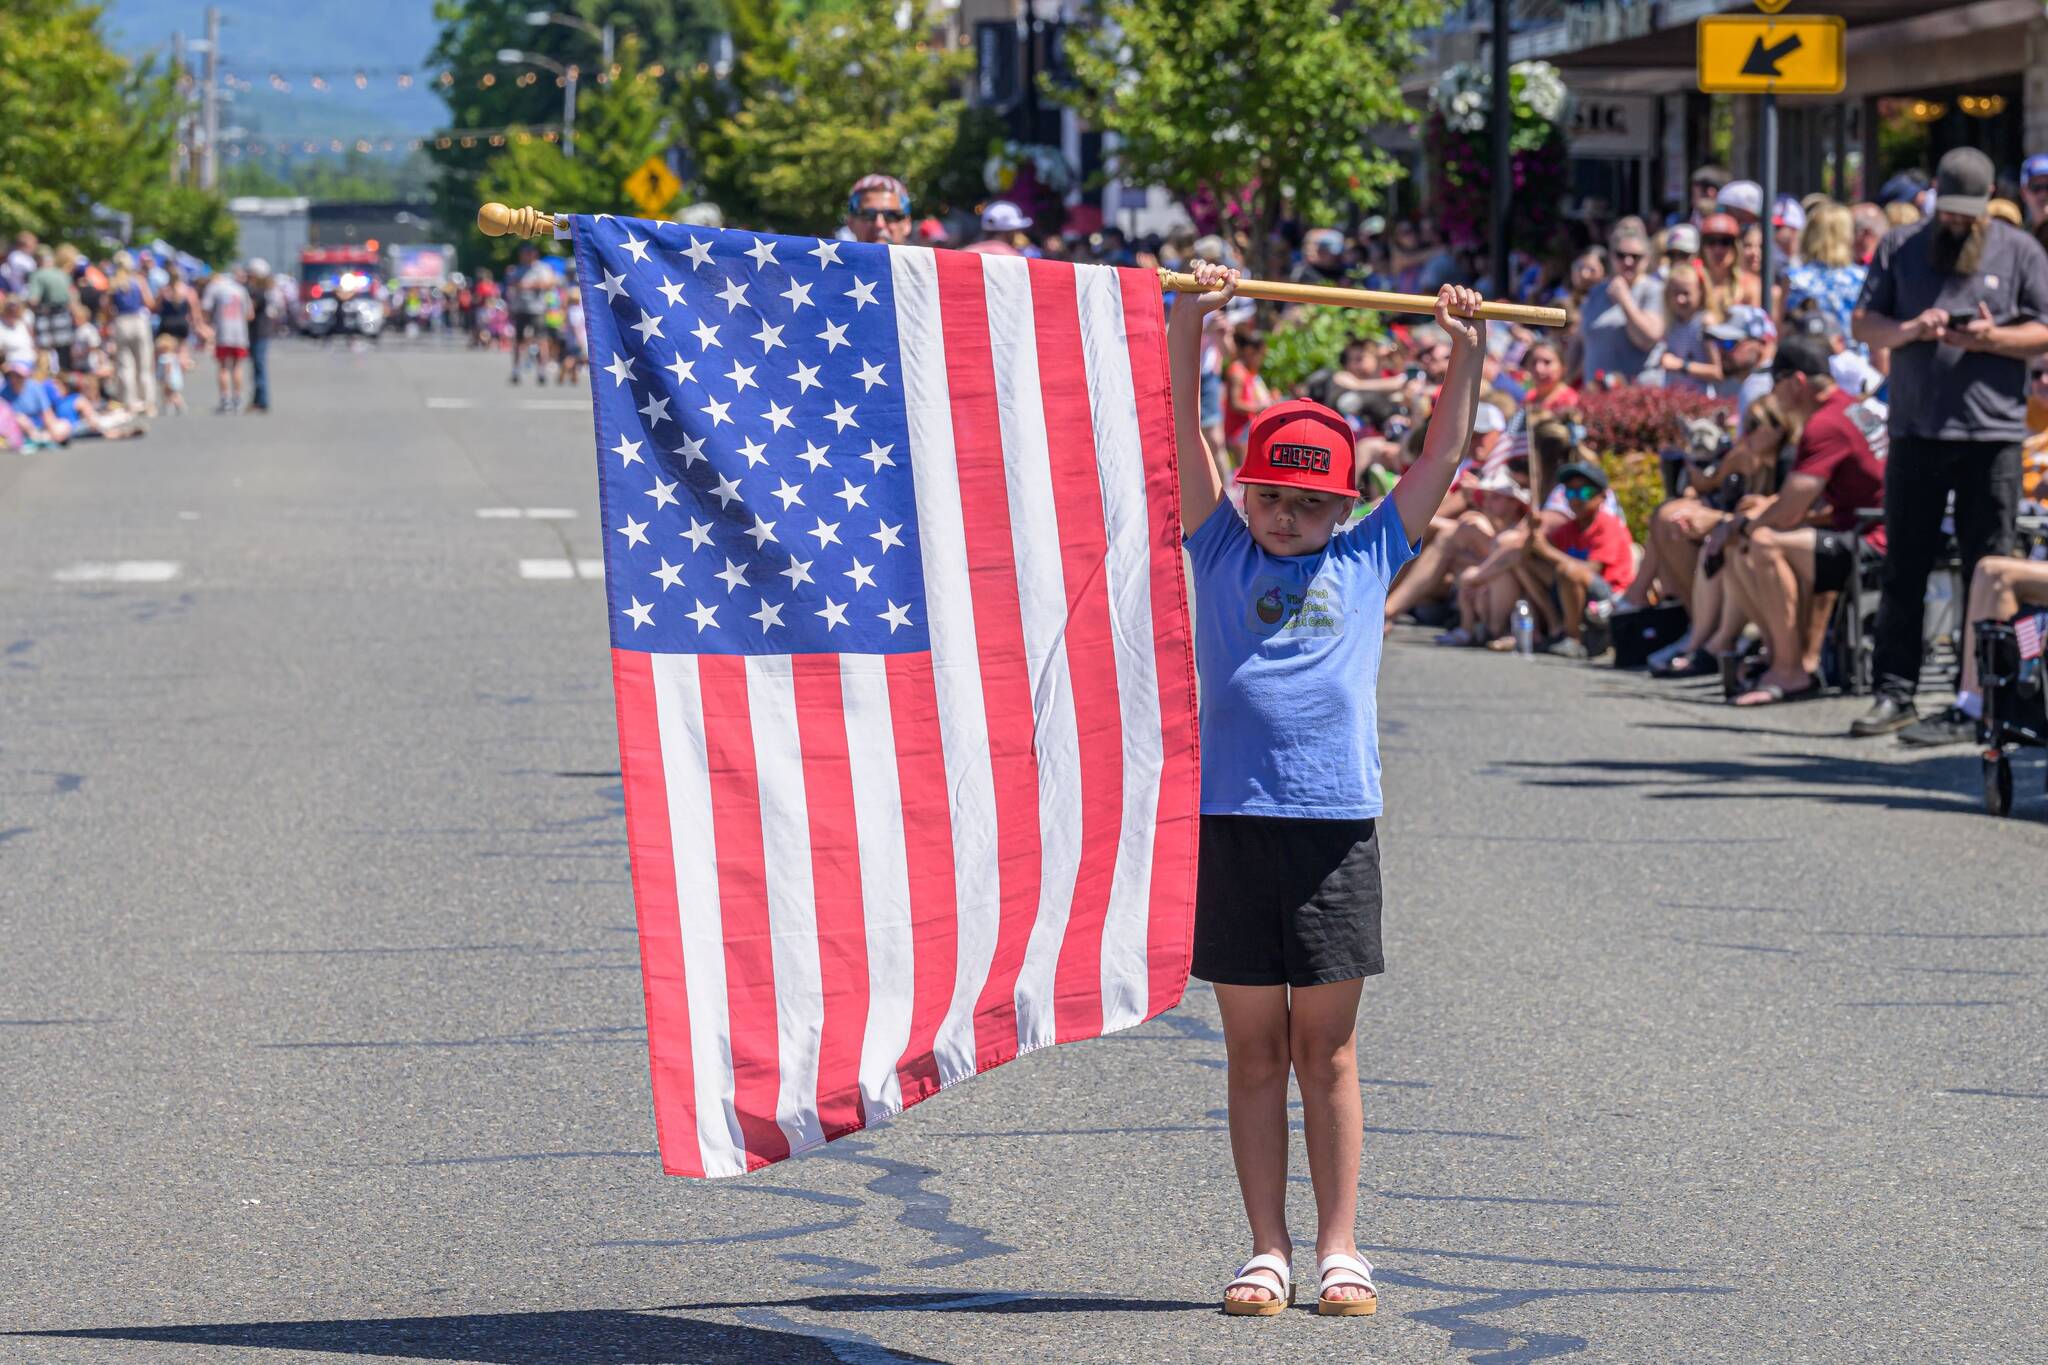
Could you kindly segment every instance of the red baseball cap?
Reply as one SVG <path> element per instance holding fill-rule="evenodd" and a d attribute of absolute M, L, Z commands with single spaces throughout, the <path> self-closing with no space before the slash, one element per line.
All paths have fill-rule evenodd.
<path fill-rule="evenodd" d="M 1311 400 L 1297 399 L 1270 406 L 1255 417 L 1250 428 L 1246 458 L 1236 476 L 1239 483 L 1292 487 L 1344 497 L 1356 496 L 1353 471 L 1354 436 L 1347 420 L 1332 409 Z"/>

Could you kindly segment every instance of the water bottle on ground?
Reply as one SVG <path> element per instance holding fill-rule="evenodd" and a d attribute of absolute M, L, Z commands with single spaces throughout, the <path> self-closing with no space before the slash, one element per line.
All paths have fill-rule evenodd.
<path fill-rule="evenodd" d="M 1525 599 L 1518 599 L 1513 610 L 1511 621 L 1511 629 L 1517 655 L 1527 657 L 1534 655 L 1536 626 L 1532 605 Z"/>

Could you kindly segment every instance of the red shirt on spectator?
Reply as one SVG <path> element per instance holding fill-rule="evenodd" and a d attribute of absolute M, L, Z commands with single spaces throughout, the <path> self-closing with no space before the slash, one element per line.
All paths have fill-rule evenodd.
<path fill-rule="evenodd" d="M 1857 400 L 1846 390 L 1839 387 L 1821 403 L 1802 431 L 1792 473 L 1819 479 L 1824 485 L 1822 496 L 1830 508 L 1830 529 L 1840 533 L 1855 530 L 1860 509 L 1884 506 L 1884 468 L 1861 429 L 1847 413 Z M 1881 553 L 1885 547 L 1885 530 L 1880 524 L 1867 535 L 1866 542 Z"/>
<path fill-rule="evenodd" d="M 1626 592 L 1635 574 L 1634 543 L 1625 524 L 1602 506 L 1594 515 L 1589 525 L 1582 527 L 1576 519 L 1569 517 L 1546 532 L 1553 545 L 1572 557 L 1591 562 L 1610 588 L 1617 593 Z"/>
<path fill-rule="evenodd" d="M 1560 380 L 1548 386 L 1533 385 L 1526 391 L 1524 406 L 1548 412 L 1566 411 L 1577 408 L 1581 401 L 1581 395 L 1577 390 Z"/>

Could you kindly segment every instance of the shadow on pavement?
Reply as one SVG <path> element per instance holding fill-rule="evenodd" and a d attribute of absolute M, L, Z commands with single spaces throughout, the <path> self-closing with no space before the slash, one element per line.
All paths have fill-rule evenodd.
<path fill-rule="evenodd" d="M 1821 754 L 1760 754 L 1713 759 L 1511 760 L 1496 765 L 1530 787 L 1641 789 L 1647 799 L 1677 801 L 1724 800 L 1818 800 L 1838 805 L 1875 806 L 1895 810 L 1966 812 L 1981 809 L 1973 753 L 1967 771 L 1952 752 L 1910 761 L 1877 761 Z"/>
<path fill-rule="evenodd" d="M 833 1363 L 849 1360 L 929 1362 L 940 1358 L 896 1351 L 854 1333 L 809 1334 L 750 1326 L 709 1323 L 647 1311 L 594 1309 L 570 1311 L 347 1320 L 259 1322 L 89 1328 L 10 1333 L 20 1338 L 49 1337 L 348 1354 L 503 1365 L 555 1365 L 562 1361 L 631 1363 L 638 1365 L 753 1365 L 761 1361 Z"/>

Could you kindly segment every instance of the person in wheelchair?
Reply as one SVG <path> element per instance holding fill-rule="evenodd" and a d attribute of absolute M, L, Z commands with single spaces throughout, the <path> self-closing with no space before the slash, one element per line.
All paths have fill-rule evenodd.
<path fill-rule="evenodd" d="M 1769 664 L 1750 689 L 1732 698 L 1737 706 L 1768 705 L 1816 696 L 1821 690 L 1818 668 L 1828 610 L 1836 593 L 1853 586 L 1857 572 L 1855 538 L 1859 509 L 1883 505 L 1884 470 L 1863 427 L 1850 412 L 1858 398 L 1834 382 L 1826 349 L 1809 336 L 1783 337 L 1772 365 L 1773 395 L 1783 415 L 1802 426 L 1794 465 L 1778 495 L 1717 525 L 1705 540 L 1705 563 L 1720 557 L 1726 566 L 1730 599 L 1764 632 Z M 1884 530 L 1879 526 L 1863 542 L 1881 554 L 1884 548 Z"/>
<path fill-rule="evenodd" d="M 1974 644 L 1978 623 L 2011 621 L 2025 607 L 2048 607 L 2048 563 L 2010 556 L 1991 556 L 1979 561 L 1973 574 L 1967 601 L 1965 639 Z M 1923 747 L 1979 742 L 1983 702 L 1977 649 L 1965 646 L 1960 687 L 1956 700 L 1949 707 L 1924 717 L 1899 734 L 1902 744 Z"/>

